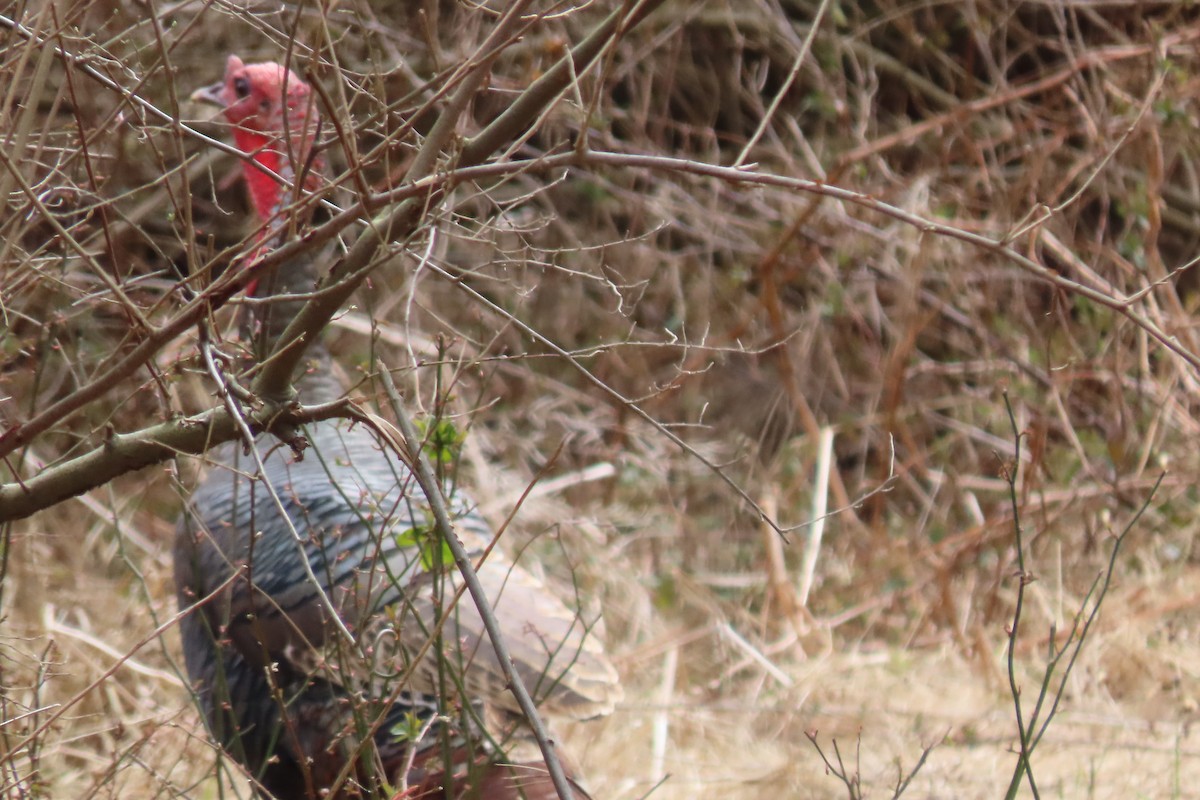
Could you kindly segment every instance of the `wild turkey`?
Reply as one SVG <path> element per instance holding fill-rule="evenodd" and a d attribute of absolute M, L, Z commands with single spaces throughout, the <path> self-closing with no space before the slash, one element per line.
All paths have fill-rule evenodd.
<path fill-rule="evenodd" d="M 333 420 L 304 427 L 311 447 L 300 460 L 271 436 L 258 436 L 253 454 L 237 442 L 215 449 L 208 474 L 191 498 L 179 526 L 175 550 L 176 591 L 182 608 L 221 591 L 180 623 L 187 669 L 214 737 L 276 798 L 386 796 L 384 787 L 408 783 L 415 793 L 492 798 L 556 796 L 539 757 L 530 757 L 491 643 L 470 597 L 448 609 L 461 580 L 454 569 L 431 569 L 439 555 L 424 497 L 409 470 L 361 426 Z M 323 164 L 313 145 L 319 129 L 313 93 L 302 79 L 279 64 L 246 64 L 231 55 L 223 82 L 194 95 L 222 106 L 238 148 L 302 190 L 282 189 L 275 179 L 248 165 L 243 169 L 262 230 L 260 253 L 302 224 L 291 200 L 321 186 Z M 609 713 L 622 694 L 616 673 L 587 624 L 532 575 L 493 550 L 477 571 L 495 607 L 519 673 L 543 710 L 583 719 Z M 309 255 L 264 272 L 251 287 L 251 329 L 257 358 L 265 356 L 319 281 L 321 261 Z M 318 341 L 310 347 L 295 385 L 303 403 L 327 402 L 343 395 L 328 352 Z M 450 498 L 458 534 L 476 563 L 494 536 L 461 491 Z M 444 605 L 448 619 L 432 646 L 427 646 Z M 444 764 L 452 764 L 453 794 L 442 789 Z"/>

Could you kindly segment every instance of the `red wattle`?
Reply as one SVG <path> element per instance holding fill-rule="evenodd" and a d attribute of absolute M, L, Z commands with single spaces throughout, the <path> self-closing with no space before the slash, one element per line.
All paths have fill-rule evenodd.
<path fill-rule="evenodd" d="M 244 173 L 248 184 L 253 205 L 260 221 L 266 222 L 278 211 L 280 186 L 273 178 L 254 168 L 245 168 Z M 234 138 L 240 151 L 251 155 L 252 160 L 275 173 L 280 175 L 282 163 L 281 154 L 269 147 L 271 139 L 260 134 L 240 128 L 235 130 Z"/>

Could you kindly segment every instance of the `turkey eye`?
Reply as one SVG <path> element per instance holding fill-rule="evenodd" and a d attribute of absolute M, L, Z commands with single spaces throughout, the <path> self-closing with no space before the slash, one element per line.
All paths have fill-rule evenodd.
<path fill-rule="evenodd" d="M 248 81 L 243 77 L 234 78 L 233 85 L 234 91 L 238 98 L 246 98 L 250 93 L 250 89 Z"/>

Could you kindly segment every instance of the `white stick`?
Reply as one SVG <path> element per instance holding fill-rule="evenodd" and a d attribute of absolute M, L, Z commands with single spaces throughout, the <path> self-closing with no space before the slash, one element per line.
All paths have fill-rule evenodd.
<path fill-rule="evenodd" d="M 42 624 L 48 632 L 67 636 L 77 640 L 105 654 L 117 659 L 124 659 L 119 665 L 147 677 L 153 678 L 173 687 L 183 688 L 184 684 L 176 675 L 143 664 L 131 658 L 126 658 L 124 653 L 92 635 L 86 632 L 57 621 L 55 614 L 55 607 L 48 603 L 43 609 Z"/>
<path fill-rule="evenodd" d="M 739 648 L 776 680 L 785 687 L 790 688 L 795 685 L 794 680 L 785 673 L 726 622 L 718 624 L 718 630 L 724 635 L 726 639 Z"/>
<path fill-rule="evenodd" d="M 672 646 L 665 655 L 663 665 L 663 673 L 659 688 L 659 709 L 654 715 L 652 731 L 652 745 L 649 780 L 657 783 L 665 774 L 665 759 L 666 749 L 669 738 L 669 710 L 672 705 L 678 661 L 678 646 Z"/>
<path fill-rule="evenodd" d="M 820 432 L 818 444 L 818 457 L 813 496 L 812 517 L 814 521 L 809 530 L 804 549 L 799 588 L 799 602 L 802 607 L 807 607 L 807 602 L 812 585 L 825 525 L 828 501 L 828 488 L 832 457 L 834 438 L 833 427 L 823 427 Z"/>

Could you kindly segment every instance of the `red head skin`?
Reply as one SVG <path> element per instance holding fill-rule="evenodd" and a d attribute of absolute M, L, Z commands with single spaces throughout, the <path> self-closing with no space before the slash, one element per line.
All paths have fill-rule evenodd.
<path fill-rule="evenodd" d="M 230 55 L 227 61 L 225 77 L 222 83 L 197 91 L 193 97 L 220 105 L 228 122 L 232 124 L 235 144 L 257 163 L 286 179 L 292 179 L 301 170 L 305 176 L 305 190 L 317 189 L 322 164 L 307 162 L 318 127 L 318 114 L 311 87 L 295 73 L 276 63 L 244 64 L 238 56 Z M 290 195 L 274 178 L 246 164 L 244 171 L 256 212 L 264 223 L 276 217 Z"/>

